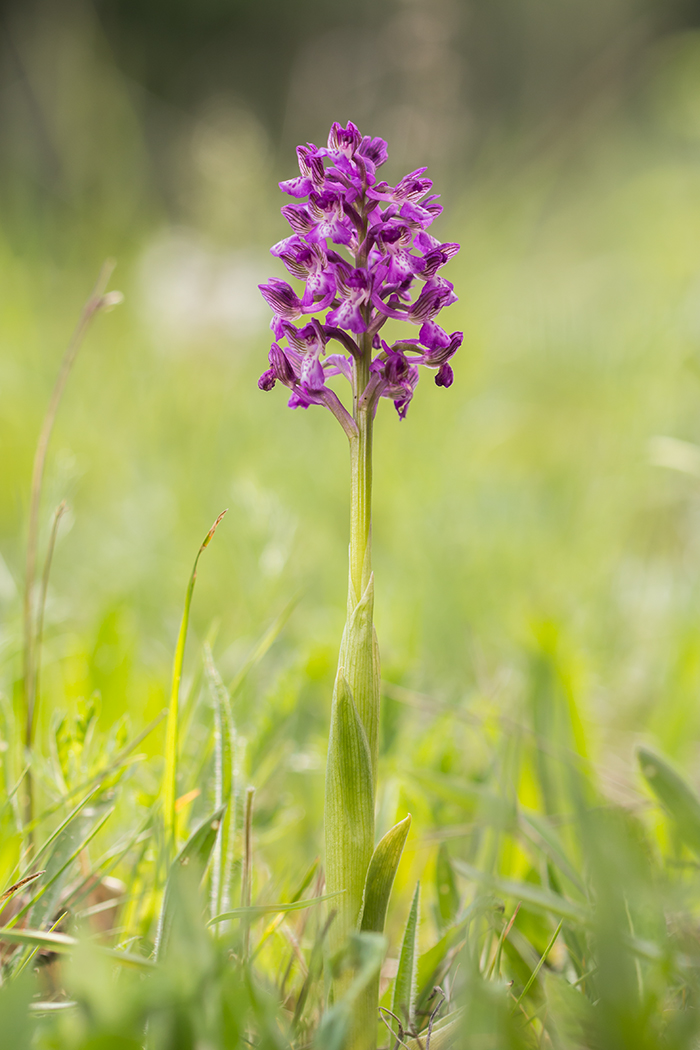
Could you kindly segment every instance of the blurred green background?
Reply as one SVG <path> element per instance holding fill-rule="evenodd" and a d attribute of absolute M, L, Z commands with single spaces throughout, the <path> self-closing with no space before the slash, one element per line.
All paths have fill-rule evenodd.
<path fill-rule="evenodd" d="M 201 643 L 208 637 L 224 679 L 233 682 L 269 625 L 295 602 L 281 634 L 233 698 L 236 724 L 248 742 L 243 775 L 258 786 L 259 888 L 272 900 L 319 850 L 329 700 L 344 612 L 349 508 L 345 440 L 328 412 L 289 412 L 283 392 L 261 393 L 255 385 L 269 347 L 268 313 L 255 285 L 282 270 L 267 248 L 286 234 L 277 181 L 295 174 L 295 143 L 325 140 L 331 120 L 351 121 L 389 141 L 388 180 L 426 164 L 446 207 L 434 232 L 463 246 L 446 272 L 460 298 L 443 320 L 466 333 L 450 391 L 424 377 L 404 423 L 385 402 L 377 424 L 374 535 L 378 628 L 385 682 L 380 830 L 411 807 L 415 820 L 389 934 L 395 944 L 417 878 L 434 863 L 441 836 L 462 856 L 535 881 L 518 846 L 483 861 L 477 824 L 501 834 L 493 813 L 461 808 L 442 780 L 417 786 L 421 771 L 493 788 L 559 819 L 528 732 L 589 756 L 604 798 L 635 814 L 648 811 L 634 750 L 641 741 L 659 748 L 697 781 L 700 716 L 700 4 L 677 0 L 357 0 L 257 0 L 20 0 L 0 4 L 0 697 L 6 708 L 19 687 L 21 602 L 29 481 L 36 439 L 65 344 L 105 256 L 115 256 L 124 306 L 95 322 L 71 377 L 52 439 L 41 516 L 43 550 L 54 508 L 67 498 L 49 588 L 39 740 L 48 755 L 58 718 L 98 692 L 103 733 L 126 713 L 136 733 L 164 707 L 185 586 L 197 547 L 220 510 L 231 508 L 200 564 L 186 668 L 189 718 L 179 790 L 203 789 L 194 811 L 208 813 L 211 712 L 198 695 Z M 162 727 L 143 744 L 148 756 L 115 820 L 122 831 L 157 798 Z M 539 953 L 550 935 L 524 918 Z M 562 696 L 572 725 L 558 732 Z M 637 868 L 627 855 L 618 862 L 624 877 Z M 41 789 L 51 799 L 50 759 Z M 522 765 L 508 757 L 524 740 Z M 650 825 L 666 840 L 655 810 Z"/>
<path fill-rule="evenodd" d="M 258 634 L 295 594 L 300 600 L 278 650 L 278 660 L 305 661 L 322 686 L 311 705 L 322 727 L 343 610 L 348 512 L 344 440 L 327 413 L 287 411 L 281 391 L 265 396 L 255 386 L 268 349 L 267 314 L 255 285 L 280 270 L 266 248 L 285 233 L 276 181 L 295 172 L 294 143 L 324 139 L 331 119 L 350 120 L 390 141 L 389 179 L 426 163 L 446 206 L 436 231 L 464 245 L 449 274 L 461 296 L 447 323 L 466 332 L 453 389 L 444 392 L 425 379 L 403 425 L 385 404 L 378 424 L 375 536 L 379 631 L 388 679 L 455 700 L 499 689 L 506 704 L 518 699 L 523 663 L 543 621 L 553 623 L 580 660 L 578 690 L 599 744 L 627 766 L 632 738 L 649 732 L 689 763 L 696 752 L 695 699 L 700 678 L 698 634 L 698 463 L 693 450 L 654 439 L 700 440 L 700 42 L 698 5 L 614 0 L 599 3 L 473 2 L 294 3 L 25 0 L 3 5 L 0 85 L 0 398 L 0 533 L 3 652 L 15 660 L 29 473 L 36 436 L 65 342 L 103 257 L 114 255 L 126 305 L 96 324 L 70 382 L 51 448 L 42 523 L 65 496 L 71 511 L 59 538 L 48 612 L 47 672 L 67 700 L 101 688 L 107 717 L 159 710 L 187 572 L 199 540 L 222 507 L 232 508 L 202 566 L 193 616 L 200 637 L 218 620 L 218 657 L 232 674 Z"/>
<path fill-rule="evenodd" d="M 332 673 L 343 616 L 348 512 L 346 447 L 333 419 L 319 410 L 289 412 L 281 390 L 265 396 L 255 386 L 269 343 L 267 311 L 256 290 L 257 281 L 282 272 L 266 249 L 285 233 L 276 181 L 294 174 L 296 141 L 323 140 L 332 119 L 350 120 L 390 141 L 389 179 L 426 163 L 446 206 L 436 232 L 464 245 L 448 274 L 460 296 L 445 323 L 466 332 L 452 390 L 438 390 L 425 378 L 404 424 L 383 404 L 376 444 L 375 548 L 378 628 L 387 680 L 463 705 L 496 698 L 501 709 L 517 711 L 523 702 L 529 655 L 552 630 L 571 657 L 576 695 L 613 793 L 631 790 L 633 742 L 648 736 L 689 767 L 698 756 L 700 451 L 658 438 L 700 442 L 700 40 L 692 4 L 543 2 L 255 3 L 62 2 L 6 4 L 2 21 L 0 388 L 0 594 L 7 689 L 16 673 L 28 483 L 36 436 L 65 342 L 104 256 L 117 257 L 114 285 L 126 292 L 125 306 L 96 322 L 71 379 L 52 444 L 42 516 L 45 532 L 55 505 L 66 496 L 71 511 L 60 533 L 49 598 L 43 717 L 99 689 L 105 728 L 126 709 L 138 725 L 161 710 L 186 579 L 196 547 L 219 510 L 231 508 L 201 567 L 192 621 L 201 640 L 216 623 L 216 655 L 225 675 L 237 672 L 258 636 L 295 595 L 299 604 L 249 695 L 260 717 L 275 710 L 281 681 L 291 674 L 311 765 L 322 761 Z"/>

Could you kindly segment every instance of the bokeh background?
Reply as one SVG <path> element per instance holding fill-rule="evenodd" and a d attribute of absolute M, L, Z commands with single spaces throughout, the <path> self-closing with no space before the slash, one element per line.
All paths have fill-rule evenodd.
<path fill-rule="evenodd" d="M 435 232 L 464 246 L 447 273 L 460 297 L 446 325 L 466 332 L 451 390 L 439 390 L 425 377 L 404 423 L 384 404 L 377 424 L 375 529 L 378 627 L 387 681 L 397 687 L 385 704 L 386 740 L 404 724 L 416 735 L 434 728 L 437 759 L 446 772 L 459 760 L 445 725 L 420 719 L 418 694 L 477 710 L 486 703 L 516 716 L 527 706 L 533 662 L 544 652 L 556 662 L 579 708 L 608 792 L 623 801 L 638 781 L 632 746 L 649 739 L 687 768 L 697 767 L 700 672 L 700 97 L 700 5 L 687 0 L 407 0 L 198 0 L 5 0 L 0 23 L 0 630 L 7 691 L 16 677 L 29 478 L 36 438 L 64 346 L 103 259 L 113 255 L 125 305 L 96 322 L 74 370 L 53 437 L 42 516 L 43 541 L 56 503 L 66 497 L 70 508 L 59 534 L 47 612 L 44 719 L 99 690 L 105 729 L 126 710 L 137 727 L 163 707 L 186 579 L 198 544 L 221 509 L 231 508 L 200 568 L 193 615 L 194 645 L 211 636 L 223 674 L 233 677 L 270 623 L 296 599 L 288 624 L 240 698 L 241 718 L 282 720 L 294 769 L 321 769 L 335 656 L 343 621 L 348 510 L 346 447 L 333 418 L 319 410 L 289 412 L 280 389 L 265 395 L 255 386 L 269 347 L 268 315 L 255 285 L 280 270 L 267 248 L 286 233 L 277 181 L 295 174 L 295 143 L 324 140 L 331 120 L 349 120 L 389 141 L 388 180 L 426 164 L 446 207 Z"/>

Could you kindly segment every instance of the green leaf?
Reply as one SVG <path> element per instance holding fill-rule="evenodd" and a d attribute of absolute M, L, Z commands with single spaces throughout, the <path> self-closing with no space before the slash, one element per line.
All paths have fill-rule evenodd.
<path fill-rule="evenodd" d="M 38 926 L 51 920 L 59 906 L 64 885 L 70 873 L 69 868 L 89 843 L 98 833 L 114 811 L 113 806 L 86 831 L 86 812 L 82 813 L 82 819 L 64 822 L 61 833 L 55 840 L 53 849 L 47 861 L 44 876 L 40 887 L 32 898 L 12 919 L 12 924 L 17 923 L 26 913 L 29 921 Z M 73 817 L 78 816 L 74 810 Z"/>
<path fill-rule="evenodd" d="M 33 830 L 42 822 L 57 812 L 80 792 L 100 784 L 112 774 L 116 774 L 125 768 L 127 764 L 140 760 L 140 756 L 130 759 L 132 753 L 160 723 L 167 715 L 167 709 L 163 709 L 152 722 L 115 756 L 113 760 L 88 779 L 72 788 L 57 801 L 49 806 L 39 814 L 32 823 L 25 826 L 25 832 Z M 93 794 L 89 794 L 79 805 L 82 806 Z M 42 848 L 42 853 L 48 844 L 49 839 Z"/>
<path fill-rule="evenodd" d="M 442 842 L 439 848 L 436 864 L 436 883 L 439 923 L 440 928 L 443 929 L 452 924 L 458 912 L 460 898 L 454 874 L 446 844 Z"/>
<path fill-rule="evenodd" d="M 52 845 L 61 838 L 90 800 L 97 796 L 98 788 L 94 788 L 86 794 L 74 808 L 45 841 L 34 857 L 32 863 L 36 865 L 39 859 L 49 852 Z"/>
<path fill-rule="evenodd" d="M 651 789 L 673 818 L 681 838 L 696 854 L 700 855 L 700 798 L 687 782 L 665 761 L 647 748 L 640 747 L 637 753 L 641 771 Z"/>
<path fill-rule="evenodd" d="M 343 949 L 332 961 L 333 969 L 347 972 L 350 976 L 343 994 L 323 1016 L 313 1045 L 319 1050 L 344 1050 L 349 1047 L 346 1038 L 350 1028 L 357 1029 L 359 1019 L 366 1019 L 376 1027 L 377 1006 L 374 991 L 379 981 L 379 974 L 386 950 L 386 940 L 382 935 L 372 932 L 357 932 L 351 935 Z M 362 1045 L 370 1045 L 363 1041 Z"/>
<path fill-rule="evenodd" d="M 6 927 L 0 927 L 0 941 L 12 944 L 17 944 L 46 949 L 58 954 L 70 954 L 79 943 L 78 939 L 62 933 L 53 931 L 43 931 L 26 928 L 21 929 Z M 155 964 L 147 958 L 118 950 L 98 946 L 97 950 L 124 965 L 133 967 L 151 969 Z"/>
<path fill-rule="evenodd" d="M 204 667 L 214 708 L 214 757 L 215 803 L 217 807 L 226 806 L 219 834 L 215 843 L 212 870 L 210 902 L 212 916 L 230 909 L 230 888 L 234 854 L 235 808 L 235 762 L 236 739 L 230 696 L 214 663 L 210 646 L 206 644 L 204 650 Z"/>
<path fill-rule="evenodd" d="M 361 931 L 383 933 L 389 899 L 411 822 L 411 817 L 409 813 L 405 818 L 388 831 L 375 848 L 366 876 Z"/>
<path fill-rule="evenodd" d="M 179 867 L 197 868 L 201 878 L 204 874 L 218 832 L 221 819 L 225 809 L 225 805 L 220 807 L 210 816 L 201 822 L 192 834 L 175 859 L 171 867 L 171 872 Z"/>
<path fill-rule="evenodd" d="M 353 609 L 349 609 L 340 649 L 338 668 L 338 675 L 343 677 L 347 683 L 368 741 L 373 781 L 376 773 L 378 746 L 380 695 L 380 675 L 378 646 L 373 624 L 374 592 L 374 579 L 372 574 L 363 594 Z"/>
<path fill-rule="evenodd" d="M 155 953 L 156 959 L 160 959 L 166 949 L 172 925 L 175 898 L 174 885 L 183 869 L 187 871 L 189 883 L 199 883 L 204 876 L 218 833 L 225 807 L 221 807 L 196 828 L 171 865 L 163 897 L 157 932 Z"/>
<path fill-rule="evenodd" d="M 230 911 L 216 916 L 209 921 L 207 925 L 211 926 L 222 921 L 238 918 L 256 918 L 271 914 L 286 913 L 305 909 L 337 897 L 341 894 L 337 892 L 311 898 L 285 903 L 273 903 L 233 909 Z"/>
<path fill-rule="evenodd" d="M 392 1010 L 402 1021 L 405 1029 L 409 1029 L 413 1021 L 416 995 L 417 969 L 417 935 L 419 919 L 420 884 L 418 881 L 404 931 L 393 995 Z"/>
<path fill-rule="evenodd" d="M 318 870 L 320 863 L 320 858 L 316 857 L 305 873 L 300 884 L 292 895 L 289 903 L 294 904 L 301 901 L 304 893 L 311 883 Z M 259 939 L 251 957 L 252 960 L 258 955 L 268 939 L 272 936 L 284 919 L 284 913 L 277 913 L 276 917 L 267 927 Z"/>
<path fill-rule="evenodd" d="M 350 931 L 356 929 L 361 912 L 365 879 L 373 850 L 374 828 L 374 800 L 370 753 L 366 734 L 345 678 L 338 672 L 332 712 L 326 776 L 325 826 L 326 830 L 326 878 L 328 892 L 347 891 L 339 903 L 338 913 L 329 933 L 329 946 L 332 953 L 339 949 Z"/>

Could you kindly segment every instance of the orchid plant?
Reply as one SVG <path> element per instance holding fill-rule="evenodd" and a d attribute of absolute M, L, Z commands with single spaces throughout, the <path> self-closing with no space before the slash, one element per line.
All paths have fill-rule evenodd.
<path fill-rule="evenodd" d="M 462 332 L 447 333 L 436 321 L 441 310 L 456 301 L 453 285 L 438 272 L 459 251 L 459 244 L 441 242 L 427 231 L 442 209 L 423 168 L 413 171 L 392 187 L 376 174 L 387 159 L 387 144 L 380 138 L 363 137 L 353 123 L 332 125 L 326 148 L 309 143 L 297 147 L 300 176 L 279 184 L 296 201 L 281 208 L 293 234 L 271 248 L 293 277 L 305 283 L 300 296 L 286 280 L 271 279 L 259 288 L 273 312 L 269 367 L 258 380 L 261 390 L 270 391 L 278 382 L 290 389 L 289 408 L 325 405 L 339 421 L 349 440 L 351 464 L 351 517 L 347 619 L 342 639 L 332 704 L 326 779 L 325 826 L 327 891 L 337 894 L 336 914 L 328 935 L 332 1003 L 346 1011 L 349 1028 L 348 1046 L 354 1050 L 375 1050 L 379 971 L 351 961 L 353 941 L 382 934 L 389 896 L 410 823 L 408 815 L 375 846 L 375 815 L 380 697 L 379 651 L 373 624 L 374 585 L 371 563 L 371 518 L 373 423 L 380 398 L 391 398 L 401 420 L 405 418 L 423 366 L 435 371 L 435 384 L 447 388 L 453 384 L 452 357 L 462 343 Z M 418 334 L 387 343 L 381 334 L 390 318 L 413 325 Z M 347 406 L 326 382 L 333 376 L 346 377 L 352 391 Z M 328 352 L 329 343 L 337 343 L 337 352 Z"/>

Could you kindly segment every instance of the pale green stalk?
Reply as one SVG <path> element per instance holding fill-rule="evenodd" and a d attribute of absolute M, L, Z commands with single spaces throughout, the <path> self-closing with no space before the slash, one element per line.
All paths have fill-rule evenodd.
<path fill-rule="evenodd" d="M 374 848 L 374 807 L 377 761 L 380 689 L 378 648 L 373 625 L 373 581 L 371 565 L 371 522 L 373 406 L 361 404 L 360 397 L 367 385 L 372 351 L 370 335 L 360 339 L 360 355 L 355 358 L 353 414 L 358 431 L 350 436 L 351 482 L 351 517 L 347 621 L 342 640 L 333 700 L 326 781 L 326 880 L 329 893 L 339 893 L 336 916 L 329 933 L 328 944 L 330 958 L 345 946 L 349 935 L 360 928 L 366 875 Z M 373 1050 L 376 1045 L 377 1014 L 376 991 L 372 983 L 366 994 L 361 994 L 353 1005 L 353 1023 L 348 1047 L 354 1050 Z M 354 975 L 349 970 L 334 979 L 331 996 L 337 1001 L 349 989 Z"/>

